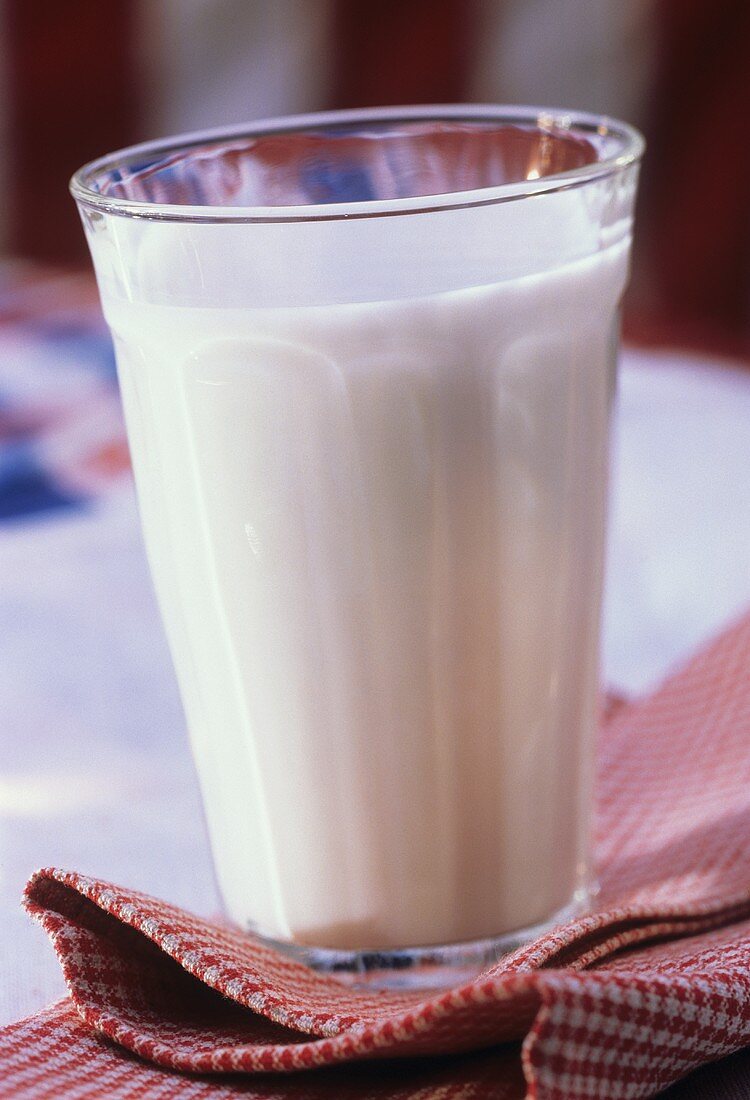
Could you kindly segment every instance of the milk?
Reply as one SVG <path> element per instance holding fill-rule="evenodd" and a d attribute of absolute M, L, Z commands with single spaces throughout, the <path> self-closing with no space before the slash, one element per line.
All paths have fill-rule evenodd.
<path fill-rule="evenodd" d="M 626 278 L 626 239 L 535 274 L 460 289 L 373 301 L 271 308 L 157 305 L 123 296 L 106 307 L 113 332 L 147 549 L 183 696 L 221 890 L 231 918 L 276 940 L 341 949 L 443 944 L 499 935 L 546 920 L 585 892 L 608 436 L 617 306 Z"/>

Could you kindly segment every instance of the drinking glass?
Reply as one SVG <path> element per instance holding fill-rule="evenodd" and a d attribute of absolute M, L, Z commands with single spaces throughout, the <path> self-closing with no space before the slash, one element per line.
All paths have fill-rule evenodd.
<path fill-rule="evenodd" d="M 462 978 L 588 904 L 591 890 L 590 819 L 610 412 L 615 378 L 619 305 L 626 281 L 641 137 L 626 124 L 581 113 L 474 105 L 340 112 L 274 121 L 136 146 L 84 166 L 72 180 L 114 343 L 146 548 L 183 699 L 221 894 L 231 919 L 314 966 L 363 982 L 432 984 Z"/>

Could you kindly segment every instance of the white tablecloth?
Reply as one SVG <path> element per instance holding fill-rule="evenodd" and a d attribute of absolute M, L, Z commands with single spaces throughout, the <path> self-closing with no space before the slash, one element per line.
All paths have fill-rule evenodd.
<path fill-rule="evenodd" d="M 0 528 L 0 1024 L 32 1011 L 65 992 L 58 966 L 44 936 L 20 910 L 19 899 L 26 877 L 35 867 L 54 864 L 120 881 L 206 913 L 218 908 L 200 805 L 177 692 L 148 577 L 131 487 L 127 482 L 82 513 L 61 513 Z M 604 631 L 604 674 L 608 683 L 632 691 L 643 691 L 697 644 L 750 603 L 750 374 L 683 356 L 630 352 L 623 355 Z"/>

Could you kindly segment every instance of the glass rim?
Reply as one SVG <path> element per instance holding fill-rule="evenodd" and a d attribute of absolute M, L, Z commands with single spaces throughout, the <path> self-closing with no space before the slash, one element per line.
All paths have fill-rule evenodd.
<path fill-rule="evenodd" d="M 357 109 L 320 112 L 255 121 L 250 123 L 182 134 L 129 146 L 88 162 L 73 174 L 68 187 L 78 205 L 101 213 L 148 220 L 181 222 L 236 223 L 346 220 L 425 213 L 496 204 L 540 194 L 571 189 L 616 173 L 641 159 L 646 143 L 640 132 L 629 124 L 606 116 L 564 109 L 470 103 Z M 324 204 L 244 206 L 196 205 L 171 204 L 108 196 L 96 190 L 92 184 L 97 177 L 147 153 L 169 155 L 201 145 L 276 135 L 324 126 L 416 121 L 498 122 L 507 125 L 532 125 L 542 132 L 559 131 L 619 139 L 620 147 L 615 154 L 579 167 L 541 177 L 474 189 L 394 199 L 350 200 Z"/>

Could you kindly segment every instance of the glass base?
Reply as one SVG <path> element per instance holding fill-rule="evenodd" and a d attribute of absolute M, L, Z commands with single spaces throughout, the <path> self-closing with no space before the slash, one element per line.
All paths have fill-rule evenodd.
<path fill-rule="evenodd" d="M 299 945 L 275 940 L 265 936 L 258 937 L 283 953 L 319 972 L 326 974 L 353 988 L 372 989 L 432 989 L 450 987 L 468 982 L 522 946 L 545 934 L 553 928 L 580 915 L 589 908 L 594 891 L 590 888 L 578 891 L 570 904 L 557 912 L 545 922 L 486 939 L 442 945 L 383 950 L 340 950 Z"/>

